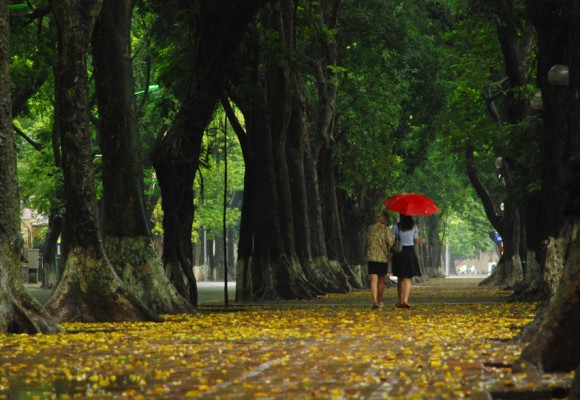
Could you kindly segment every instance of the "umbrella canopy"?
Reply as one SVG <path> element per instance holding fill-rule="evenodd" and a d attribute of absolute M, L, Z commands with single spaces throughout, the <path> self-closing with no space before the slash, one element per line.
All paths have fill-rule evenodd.
<path fill-rule="evenodd" d="M 412 216 L 425 216 L 433 214 L 439 211 L 439 209 L 431 199 L 427 196 L 415 193 L 399 193 L 384 200 L 383 203 L 387 209 L 402 214 Z"/>

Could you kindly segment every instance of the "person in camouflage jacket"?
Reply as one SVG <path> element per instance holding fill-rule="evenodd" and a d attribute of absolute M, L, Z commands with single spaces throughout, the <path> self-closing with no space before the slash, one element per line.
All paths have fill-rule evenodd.
<path fill-rule="evenodd" d="M 372 309 L 382 308 L 383 304 L 382 302 L 385 283 L 385 276 L 388 272 L 388 266 L 391 260 L 390 248 L 394 243 L 395 239 L 394 235 L 389 227 L 389 217 L 387 211 L 383 211 L 376 215 L 376 222 L 367 228 L 366 243 L 366 254 L 372 301 Z"/>

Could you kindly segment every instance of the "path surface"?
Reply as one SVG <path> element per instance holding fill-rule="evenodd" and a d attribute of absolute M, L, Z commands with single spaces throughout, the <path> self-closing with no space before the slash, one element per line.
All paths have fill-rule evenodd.
<path fill-rule="evenodd" d="M 478 286 L 480 279 L 435 279 L 414 286 L 411 295 L 413 308 L 406 310 L 395 308 L 396 288 L 387 288 L 384 309 L 371 310 L 368 291 L 321 297 L 311 301 L 270 303 L 263 305 L 223 306 L 223 284 L 211 285 L 200 290 L 205 293 L 199 315 L 168 316 L 165 323 L 109 324 L 62 324 L 68 333 L 62 335 L 0 336 L 0 398 L 32 398 L 167 399 L 201 398 L 208 399 L 472 399 L 548 399 L 565 397 L 573 376 L 560 374 L 529 376 L 511 373 L 511 367 L 524 345 L 511 340 L 535 315 L 537 304 L 508 302 L 509 292 Z"/>
<path fill-rule="evenodd" d="M 498 303 L 507 301 L 511 292 L 492 289 L 488 290 L 477 286 L 485 277 L 473 277 L 456 276 L 445 279 L 433 279 L 424 283 L 415 284 L 411 298 L 415 304 L 452 303 L 484 303 Z M 359 305 L 370 304 L 369 291 L 364 290 L 346 295 L 332 295 L 320 297 L 314 300 L 302 301 L 282 301 L 278 303 L 269 302 L 268 305 L 276 304 L 295 305 L 314 304 Z M 224 306 L 225 286 L 224 282 L 198 282 L 199 303 L 203 306 Z M 385 288 L 385 303 L 395 304 L 397 300 L 397 294 L 395 286 Z M 235 282 L 228 282 L 228 289 L 229 303 L 232 304 L 235 297 Z M 396 281 L 392 281 L 392 285 L 396 285 Z"/>

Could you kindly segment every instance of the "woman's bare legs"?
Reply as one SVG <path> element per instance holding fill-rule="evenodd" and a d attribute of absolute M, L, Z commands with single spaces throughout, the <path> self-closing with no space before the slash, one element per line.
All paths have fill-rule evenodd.
<path fill-rule="evenodd" d="M 397 283 L 398 298 L 399 300 L 399 306 L 402 306 L 404 302 L 404 278 L 399 278 L 398 276 Z"/>
<path fill-rule="evenodd" d="M 376 304 L 378 304 L 380 308 L 381 307 L 383 302 L 383 296 L 385 285 L 385 275 L 383 274 L 378 274 L 377 285 L 377 289 L 376 300 L 377 300 Z"/>
<path fill-rule="evenodd" d="M 409 304 L 408 302 L 411 289 L 412 279 L 410 278 L 404 278 L 402 284 L 402 290 L 403 294 L 402 297 L 403 299 L 402 304 L 406 305 L 410 305 Z"/>
<path fill-rule="evenodd" d="M 370 288 L 373 305 L 381 306 L 383 298 L 384 286 L 384 274 L 370 274 Z"/>

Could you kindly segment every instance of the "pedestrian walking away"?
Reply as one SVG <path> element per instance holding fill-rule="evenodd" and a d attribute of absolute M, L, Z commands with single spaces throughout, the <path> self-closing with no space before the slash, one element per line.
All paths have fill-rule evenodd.
<path fill-rule="evenodd" d="M 412 278 L 416 276 L 421 276 L 420 268 L 418 258 L 415 251 L 415 245 L 419 243 L 419 235 L 418 228 L 411 216 L 400 214 L 400 219 L 398 223 L 394 225 L 393 232 L 395 236 L 400 238 L 402 245 L 402 251 L 397 254 L 393 254 L 392 259 L 392 265 L 393 275 L 397 277 L 398 300 L 399 300 L 397 307 L 404 308 L 410 308 L 409 299 L 411 288 Z"/>
<path fill-rule="evenodd" d="M 383 307 L 383 297 L 385 282 L 385 277 L 388 272 L 388 266 L 391 258 L 390 249 L 394 242 L 394 237 L 393 233 L 389 227 L 389 217 L 387 211 L 383 211 L 376 215 L 376 222 L 367 228 L 366 243 L 366 254 L 372 302 L 372 308 L 377 309 Z"/>

